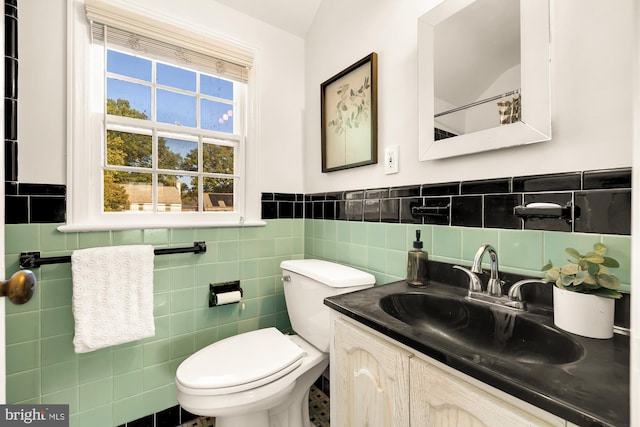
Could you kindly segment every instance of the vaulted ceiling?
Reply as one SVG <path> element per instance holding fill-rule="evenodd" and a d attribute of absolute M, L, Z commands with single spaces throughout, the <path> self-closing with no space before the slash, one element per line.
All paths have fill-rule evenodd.
<path fill-rule="evenodd" d="M 321 0 L 215 0 L 217 2 L 288 32 L 304 38 L 313 20 Z"/>

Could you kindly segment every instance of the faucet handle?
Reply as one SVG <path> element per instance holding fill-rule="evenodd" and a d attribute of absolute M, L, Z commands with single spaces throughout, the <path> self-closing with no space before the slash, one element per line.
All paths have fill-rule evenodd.
<path fill-rule="evenodd" d="M 464 267 L 458 265 L 454 265 L 453 268 L 462 271 L 468 275 L 469 279 L 469 292 L 482 292 L 482 285 L 480 280 L 476 274 L 470 270 Z"/>
<path fill-rule="evenodd" d="M 541 284 L 548 283 L 540 279 L 524 279 L 513 284 L 510 288 L 508 292 L 508 298 L 513 301 L 517 301 L 521 302 L 523 301 L 521 292 L 520 288 L 524 285 L 531 283 L 543 283 Z"/>

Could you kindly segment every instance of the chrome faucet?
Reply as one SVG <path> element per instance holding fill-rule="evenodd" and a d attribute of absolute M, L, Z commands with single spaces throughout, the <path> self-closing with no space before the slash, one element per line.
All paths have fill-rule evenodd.
<path fill-rule="evenodd" d="M 471 269 L 456 265 L 452 267 L 462 271 L 467 275 L 469 279 L 468 291 L 466 299 L 477 301 L 484 303 L 506 307 L 518 310 L 526 310 L 526 305 L 521 299 L 516 301 L 516 290 L 514 290 L 514 298 L 503 295 L 502 290 L 503 282 L 499 279 L 498 266 L 498 259 L 497 252 L 494 247 L 489 244 L 484 244 L 478 250 L 475 255 Z M 491 260 L 490 269 L 490 278 L 485 292 L 482 288 L 482 283 L 477 275 L 482 273 L 482 262 L 483 256 L 488 251 Z"/>
<path fill-rule="evenodd" d="M 499 279 L 498 266 L 498 257 L 495 248 L 489 244 L 483 244 L 478 250 L 475 255 L 472 267 L 469 269 L 455 264 L 453 268 L 464 272 L 469 278 L 468 292 L 466 298 L 467 299 L 489 304 L 496 305 L 522 311 L 527 309 L 526 303 L 523 299 L 521 293 L 520 288 L 524 285 L 531 283 L 547 283 L 540 279 L 525 279 L 517 282 L 510 287 L 507 295 L 503 295 L 502 290 L 503 282 Z M 490 267 L 490 277 L 485 293 L 482 289 L 482 283 L 477 274 L 482 273 L 482 258 L 487 251 L 489 253 L 491 262 Z"/>
<path fill-rule="evenodd" d="M 471 269 L 472 272 L 478 274 L 482 273 L 482 262 L 484 254 L 488 252 L 490 256 L 490 278 L 487 287 L 487 293 L 492 296 L 502 296 L 502 283 L 498 276 L 498 257 L 497 252 L 493 246 L 489 244 L 483 244 L 477 251 L 475 255 L 473 265 Z"/>
<path fill-rule="evenodd" d="M 524 285 L 532 283 L 541 283 L 543 284 L 548 283 L 541 279 L 525 279 L 515 283 L 509 288 L 508 295 L 509 302 L 507 304 L 514 308 L 522 309 L 522 310 L 526 309 L 526 302 L 523 300 L 520 288 Z"/>

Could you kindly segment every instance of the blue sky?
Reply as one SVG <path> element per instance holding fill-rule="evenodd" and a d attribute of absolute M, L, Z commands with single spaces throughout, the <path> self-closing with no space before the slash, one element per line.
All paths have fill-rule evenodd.
<path fill-rule="evenodd" d="M 203 94 L 233 101 L 233 82 L 217 77 L 158 62 L 156 72 L 158 84 L 189 91 L 195 91 L 197 86 L 197 79 L 200 78 L 200 89 Z M 157 120 L 160 122 L 192 127 L 196 127 L 196 97 L 163 89 L 157 89 Z M 107 97 L 113 99 L 125 99 L 129 100 L 131 107 L 146 114 L 151 118 L 151 87 L 114 78 L 107 78 Z M 153 62 L 149 60 L 108 49 L 107 54 L 107 71 L 151 83 Z M 208 99 L 200 99 L 201 129 L 233 133 L 233 105 Z"/>

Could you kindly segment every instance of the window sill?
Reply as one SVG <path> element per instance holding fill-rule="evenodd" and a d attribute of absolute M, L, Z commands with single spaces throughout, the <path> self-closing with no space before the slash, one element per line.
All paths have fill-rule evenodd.
<path fill-rule="evenodd" d="M 164 228 L 168 229 L 185 228 L 211 228 L 234 227 L 259 227 L 267 225 L 266 221 L 260 220 L 247 220 L 242 223 L 236 222 L 223 222 L 181 223 L 171 222 L 152 224 L 67 224 L 59 226 L 57 230 L 64 233 L 100 231 L 117 231 L 143 229 L 157 229 Z"/>

